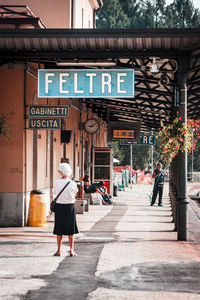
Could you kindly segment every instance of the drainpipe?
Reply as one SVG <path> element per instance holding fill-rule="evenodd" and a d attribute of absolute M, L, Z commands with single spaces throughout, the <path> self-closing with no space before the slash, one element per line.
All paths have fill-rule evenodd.
<path fill-rule="evenodd" d="M 24 173 L 24 191 L 23 208 L 23 217 L 22 226 L 25 226 L 26 220 L 26 212 L 27 194 L 27 151 L 26 147 L 27 141 L 27 137 L 26 120 L 26 105 L 27 107 L 26 98 L 26 92 L 27 76 L 26 71 L 27 73 L 27 66 L 25 66 L 24 71 L 24 96 L 23 94 L 24 100 Z"/>
<path fill-rule="evenodd" d="M 76 28 L 76 0 L 72 0 L 72 28 Z"/>
<path fill-rule="evenodd" d="M 178 240 L 187 241 L 187 203 L 188 205 L 187 196 L 187 148 L 185 148 L 185 151 L 179 153 L 179 159 L 178 166 L 179 178 L 177 206 L 177 224 L 178 236 Z M 187 123 L 187 81 L 189 65 L 189 57 L 179 58 L 178 65 L 178 70 L 177 75 L 179 91 L 179 115 L 181 124 L 183 123 Z"/>
<path fill-rule="evenodd" d="M 96 26 L 96 15 L 98 11 L 102 9 L 103 4 L 102 0 L 97 0 L 99 7 L 100 8 L 95 9 L 97 8 L 93 9 L 93 27 L 95 30 Z"/>

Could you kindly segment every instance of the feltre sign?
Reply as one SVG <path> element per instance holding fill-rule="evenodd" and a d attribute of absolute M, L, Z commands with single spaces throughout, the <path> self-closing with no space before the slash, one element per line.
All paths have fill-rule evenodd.
<path fill-rule="evenodd" d="M 74 70 L 70 69 L 39 69 L 38 72 L 38 98 L 98 98 L 114 97 L 121 98 L 134 98 L 134 69 L 78 69 Z"/>

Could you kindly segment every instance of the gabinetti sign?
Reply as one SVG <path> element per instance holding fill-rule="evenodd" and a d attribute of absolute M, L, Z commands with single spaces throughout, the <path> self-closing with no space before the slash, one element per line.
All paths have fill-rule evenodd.
<path fill-rule="evenodd" d="M 121 98 L 134 98 L 134 69 L 78 69 L 74 70 L 70 69 L 39 69 L 38 72 L 38 98 L 106 98 L 110 97 Z"/>

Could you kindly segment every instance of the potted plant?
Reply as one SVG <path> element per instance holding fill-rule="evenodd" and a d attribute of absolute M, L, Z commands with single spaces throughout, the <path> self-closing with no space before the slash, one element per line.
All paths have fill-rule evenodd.
<path fill-rule="evenodd" d="M 14 113 L 14 111 L 10 111 L 12 112 L 5 113 L 1 113 L 0 116 L 0 135 L 3 135 L 7 140 L 11 141 L 11 126 L 9 126 L 8 122 L 13 115 Z"/>
<path fill-rule="evenodd" d="M 161 121 L 161 127 L 156 137 L 159 143 L 162 147 L 162 154 L 163 160 L 167 162 L 168 164 L 171 163 L 172 159 L 179 153 L 179 151 L 183 152 L 186 150 L 190 153 L 193 147 L 194 150 L 195 148 L 195 143 L 200 137 L 199 132 L 198 134 L 199 126 L 199 121 L 196 121 L 188 119 L 187 124 L 185 123 L 181 123 L 181 116 L 180 118 L 177 112 L 177 117 L 175 118 L 171 124 L 165 125 Z"/>

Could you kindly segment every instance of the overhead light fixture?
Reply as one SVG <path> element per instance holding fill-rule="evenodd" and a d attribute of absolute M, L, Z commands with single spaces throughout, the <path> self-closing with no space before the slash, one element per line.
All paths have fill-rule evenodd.
<path fill-rule="evenodd" d="M 153 57 L 153 61 L 151 65 L 150 66 L 150 72 L 153 74 L 158 74 L 159 72 L 159 67 L 157 63 L 156 64 L 156 59 L 157 58 Z"/>
<path fill-rule="evenodd" d="M 116 66 L 116 62 L 110 61 L 61 61 L 56 63 L 57 66 L 91 66 L 108 67 L 112 67 Z"/>

